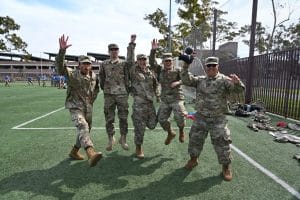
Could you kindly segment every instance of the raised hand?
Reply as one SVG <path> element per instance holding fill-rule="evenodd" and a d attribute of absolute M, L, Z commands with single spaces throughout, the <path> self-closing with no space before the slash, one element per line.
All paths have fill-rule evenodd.
<path fill-rule="evenodd" d="M 65 50 L 71 46 L 72 46 L 72 44 L 68 44 L 68 40 L 69 38 L 67 35 L 65 39 L 64 33 L 59 39 L 59 41 L 60 49 L 64 49 Z"/>
<path fill-rule="evenodd" d="M 151 43 L 152 47 L 152 49 L 156 50 L 157 49 L 159 48 L 159 44 L 157 39 L 153 39 Z"/>
<path fill-rule="evenodd" d="M 136 38 L 136 34 L 132 34 L 131 37 L 131 38 L 130 42 L 133 43 L 135 42 Z"/>
<path fill-rule="evenodd" d="M 239 77 L 235 74 L 230 74 L 229 77 L 231 78 L 231 82 L 233 82 L 235 84 L 239 83 L 240 81 Z"/>

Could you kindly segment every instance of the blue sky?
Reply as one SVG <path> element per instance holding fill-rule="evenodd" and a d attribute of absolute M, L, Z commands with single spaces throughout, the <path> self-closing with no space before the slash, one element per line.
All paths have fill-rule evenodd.
<path fill-rule="evenodd" d="M 146 14 L 152 13 L 158 8 L 162 9 L 165 13 L 169 14 L 169 0 L 83 0 L 1 0 L 0 12 L 2 16 L 10 16 L 22 27 L 18 33 L 28 44 L 28 51 L 35 56 L 40 56 L 42 52 L 58 52 L 58 37 L 63 34 L 69 35 L 69 40 L 72 45 L 68 50 L 68 54 L 76 55 L 85 54 L 86 52 L 107 53 L 107 45 L 110 43 L 118 43 L 120 47 L 120 54 L 126 55 L 126 47 L 132 33 L 137 34 L 137 41 L 136 53 L 142 53 L 149 54 L 152 39 L 162 37 L 156 30 L 143 19 Z M 252 0 L 219 0 L 220 9 L 230 13 L 225 17 L 231 21 L 236 21 L 239 25 L 250 24 L 251 20 Z M 272 23 L 272 15 L 271 0 L 260 0 L 258 6 L 258 14 L 257 19 L 267 26 L 271 27 Z M 281 0 L 280 3 L 290 2 L 292 9 L 299 11 L 300 5 L 300 0 Z M 239 42 L 239 56 L 244 57 L 248 56 L 248 47 Z M 178 21 L 176 14 L 178 6 L 172 2 L 172 25 Z M 284 9 L 279 12 L 279 20 L 287 17 L 288 10 Z M 299 12 L 294 11 L 291 17 L 291 21 L 296 21 L 299 17 Z M 285 4 L 285 8 L 288 8 L 288 4 Z"/>

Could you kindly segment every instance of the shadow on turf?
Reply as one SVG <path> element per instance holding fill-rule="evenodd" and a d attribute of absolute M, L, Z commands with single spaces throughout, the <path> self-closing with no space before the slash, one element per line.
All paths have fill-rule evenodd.
<path fill-rule="evenodd" d="M 223 181 L 222 177 L 219 175 L 209 177 L 201 179 L 191 182 L 184 182 L 185 178 L 188 176 L 191 171 L 189 171 L 183 168 L 180 168 L 167 175 L 159 181 L 154 182 L 150 183 L 147 187 L 144 187 L 124 192 L 116 193 L 100 199 L 105 200 L 110 200 L 117 199 L 115 200 L 126 199 L 139 199 L 156 200 L 160 199 L 167 200 L 172 200 L 184 197 L 188 197 L 194 195 L 198 195 L 205 192 L 210 188 L 216 185 L 221 184 Z"/>
<path fill-rule="evenodd" d="M 164 162 L 172 160 L 168 158 L 161 158 L 161 155 L 146 158 L 142 160 L 135 160 L 133 155 L 129 157 L 127 156 L 118 155 L 117 152 L 113 152 L 107 157 L 100 161 L 100 164 L 92 168 L 88 167 L 87 161 L 71 161 L 69 158 L 64 160 L 52 168 L 41 170 L 35 170 L 20 172 L 15 174 L 0 181 L 0 197 L 11 192 L 28 192 L 31 197 L 39 195 L 46 196 L 51 196 L 63 200 L 72 199 L 75 194 L 82 188 L 91 183 L 99 184 L 108 190 L 120 189 L 124 187 L 128 184 L 127 180 L 121 178 L 125 176 L 140 176 L 152 174 L 155 170 L 159 169 Z M 12 196 L 19 195 L 11 193 Z"/>

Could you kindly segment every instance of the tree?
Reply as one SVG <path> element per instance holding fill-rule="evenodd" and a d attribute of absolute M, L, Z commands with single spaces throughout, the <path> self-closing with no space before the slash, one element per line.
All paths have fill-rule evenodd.
<path fill-rule="evenodd" d="M 291 0 L 284 1 L 280 1 L 270 0 L 272 4 L 272 10 L 274 19 L 272 29 L 271 27 L 270 31 L 268 26 L 263 26 L 260 21 L 256 23 L 256 34 L 255 49 L 259 54 L 272 52 L 275 51 L 282 50 L 295 47 L 299 47 L 299 42 L 300 32 L 299 28 L 300 24 L 292 24 L 288 27 L 286 27 L 286 23 L 289 21 L 292 14 L 294 10 L 295 6 L 288 6 L 292 5 Z M 240 32 L 240 37 L 244 37 L 249 34 L 250 34 L 250 30 L 251 26 L 247 25 L 241 27 Z M 286 16 L 280 16 L 280 12 L 284 9 L 288 9 Z M 249 40 L 247 39 L 242 41 L 249 46 Z M 296 0 L 293 2 L 296 3 Z"/>
<path fill-rule="evenodd" d="M 291 48 L 295 48 L 300 46 L 300 18 L 297 20 L 299 20 L 297 24 L 292 23 L 287 28 L 283 25 L 279 26 L 274 37 L 273 42 L 273 50 L 275 51 L 287 49 Z"/>
<path fill-rule="evenodd" d="M 260 54 L 265 53 L 267 49 L 268 39 L 269 35 L 266 31 L 266 28 L 262 26 L 262 23 L 260 22 L 256 22 L 256 26 L 255 41 L 255 51 L 256 51 Z M 251 26 L 249 25 L 244 25 L 244 26 L 240 28 L 239 32 L 241 37 L 246 37 L 246 35 L 250 34 L 251 30 Z M 242 40 L 242 42 L 249 46 L 250 42 L 248 39 L 246 39 Z"/>
<path fill-rule="evenodd" d="M 235 30 L 239 29 L 237 27 L 237 23 L 235 22 L 231 22 L 226 20 L 221 16 L 228 14 L 228 12 L 225 12 L 221 10 L 217 10 L 217 34 L 216 38 L 217 42 L 220 42 L 231 41 L 235 38 L 240 35 L 240 32 Z"/>
<path fill-rule="evenodd" d="M 171 31 L 172 36 L 172 40 L 173 52 L 176 55 L 180 51 L 186 46 L 191 46 L 195 49 L 201 49 L 204 43 L 208 41 L 211 36 L 212 31 L 212 27 L 211 23 L 212 19 L 214 6 L 218 4 L 217 2 L 210 0 L 176 0 L 175 2 L 181 5 L 177 12 L 177 13 L 181 20 L 178 24 L 174 25 L 175 29 Z M 157 9 L 154 13 L 146 15 L 145 20 L 149 21 L 149 24 L 156 28 L 158 28 L 159 32 L 163 35 L 163 39 L 159 40 L 160 45 L 163 47 L 167 47 L 167 44 L 169 37 L 167 20 L 167 16 L 161 9 Z M 220 17 L 223 15 L 228 13 L 220 11 L 218 13 L 219 18 L 218 19 L 219 24 L 218 27 L 218 41 L 225 41 L 232 40 L 238 32 L 231 31 L 236 28 L 236 23 L 232 22 L 228 22 Z"/>
<path fill-rule="evenodd" d="M 26 49 L 27 47 L 27 43 L 22 40 L 22 38 L 17 35 L 14 31 L 16 31 L 20 29 L 20 25 L 19 25 L 16 23 L 15 23 L 14 19 L 8 16 L 4 17 L 0 16 L 0 50 L 8 51 L 17 50 L 19 51 L 20 50 L 24 52 L 25 53 L 27 53 Z"/>

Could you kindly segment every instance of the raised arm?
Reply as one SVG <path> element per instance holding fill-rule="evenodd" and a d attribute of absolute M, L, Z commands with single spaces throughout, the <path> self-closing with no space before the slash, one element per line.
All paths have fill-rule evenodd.
<path fill-rule="evenodd" d="M 64 63 L 66 50 L 68 48 L 73 45 L 69 44 L 68 45 L 68 41 L 69 37 L 64 35 L 62 35 L 59 39 L 59 51 L 57 56 L 56 57 L 56 63 L 55 65 L 59 74 L 64 75 L 66 71 L 66 67 Z"/>
<path fill-rule="evenodd" d="M 199 79 L 199 77 L 194 77 L 188 70 L 189 65 L 190 64 L 186 63 L 185 62 L 183 66 L 180 74 L 181 78 L 182 84 L 185 85 L 193 87 L 197 87 L 197 83 Z"/>
<path fill-rule="evenodd" d="M 136 34 L 132 34 L 130 40 L 130 42 L 127 48 L 127 64 L 128 62 L 129 66 L 132 66 L 134 64 L 135 60 L 135 48 L 136 44 L 135 42 L 136 38 Z"/>
<path fill-rule="evenodd" d="M 154 71 L 155 73 L 159 74 L 160 70 L 161 70 L 161 66 L 157 64 L 156 59 L 156 51 L 159 47 L 159 44 L 157 39 L 153 39 L 151 43 L 151 48 L 149 60 L 150 69 Z"/>
<path fill-rule="evenodd" d="M 226 86 L 229 90 L 229 92 L 234 93 L 240 93 L 244 92 L 245 88 L 245 86 L 242 81 L 240 81 L 239 77 L 235 74 L 230 74 L 228 77 L 228 82 L 227 80 Z"/>

